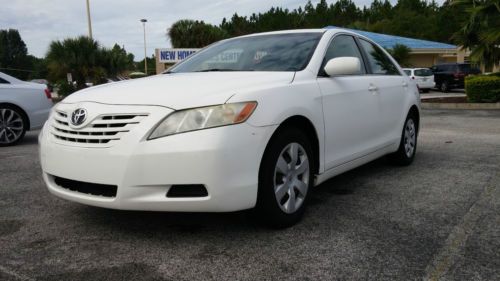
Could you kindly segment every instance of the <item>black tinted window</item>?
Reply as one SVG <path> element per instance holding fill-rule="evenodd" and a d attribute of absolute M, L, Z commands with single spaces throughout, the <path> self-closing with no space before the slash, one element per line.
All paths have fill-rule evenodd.
<path fill-rule="evenodd" d="M 371 68 L 373 74 L 392 75 L 399 75 L 399 72 L 397 68 L 387 56 L 380 48 L 369 42 L 361 39 L 360 42 L 368 57 L 368 62 Z"/>
<path fill-rule="evenodd" d="M 10 84 L 10 83 L 2 78 L 0 78 L 0 84 Z"/>
<path fill-rule="evenodd" d="M 346 35 L 339 35 L 334 38 L 330 44 L 325 55 L 320 72 L 320 75 L 325 73 L 323 69 L 327 62 L 333 58 L 342 57 L 356 57 L 360 60 L 361 66 L 361 71 L 357 74 L 362 74 L 366 73 L 363 62 L 362 56 L 353 37 Z"/>
<path fill-rule="evenodd" d="M 462 64 L 457 67 L 459 67 L 459 71 L 461 72 L 473 74 L 477 74 L 480 73 L 480 70 L 475 67 L 474 67 L 469 64 Z"/>

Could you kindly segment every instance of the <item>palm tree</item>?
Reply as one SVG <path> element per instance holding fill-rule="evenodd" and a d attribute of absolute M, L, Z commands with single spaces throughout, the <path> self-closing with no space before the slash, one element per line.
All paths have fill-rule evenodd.
<path fill-rule="evenodd" d="M 206 46 L 214 42 L 218 41 L 227 37 L 224 31 L 218 27 L 208 24 L 204 23 L 203 21 L 183 20 L 179 20 L 172 25 L 168 30 L 168 34 L 167 34 L 170 38 L 173 47 L 178 48 L 201 48 Z"/>
<path fill-rule="evenodd" d="M 500 61 L 500 0 L 453 0 L 452 4 L 463 8 L 469 16 L 469 20 L 465 23 L 459 31 L 455 33 L 453 37 L 455 41 L 463 47 L 471 49 L 471 59 L 475 62 L 484 64 L 488 69 Z"/>
<path fill-rule="evenodd" d="M 410 66 L 410 62 L 409 61 L 410 57 L 411 49 L 405 45 L 401 44 L 397 44 L 387 51 L 392 55 L 392 56 L 398 63 L 400 65 L 404 67 L 408 67 Z"/>
<path fill-rule="evenodd" d="M 105 58 L 103 49 L 100 47 L 98 42 L 85 36 L 81 36 L 76 38 L 69 38 L 62 41 L 54 41 L 50 44 L 47 59 L 49 72 L 52 80 L 64 80 L 68 72 L 71 73 L 73 78 L 76 83 L 77 89 L 85 88 L 85 83 L 90 80 L 95 83 L 104 78 L 106 74 L 104 67 Z"/>

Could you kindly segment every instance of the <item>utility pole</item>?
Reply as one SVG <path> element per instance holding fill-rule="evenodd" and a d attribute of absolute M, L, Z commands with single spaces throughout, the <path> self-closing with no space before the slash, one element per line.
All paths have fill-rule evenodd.
<path fill-rule="evenodd" d="M 86 0 L 87 13 L 88 27 L 89 37 L 91 40 L 93 36 L 92 35 L 92 29 L 91 22 L 90 9 L 89 0 Z"/>
<path fill-rule="evenodd" d="M 147 21 L 147 19 L 141 19 L 140 22 L 142 22 L 143 26 L 144 40 L 144 72 L 147 76 L 147 59 L 146 42 L 146 34 L 145 25 Z"/>

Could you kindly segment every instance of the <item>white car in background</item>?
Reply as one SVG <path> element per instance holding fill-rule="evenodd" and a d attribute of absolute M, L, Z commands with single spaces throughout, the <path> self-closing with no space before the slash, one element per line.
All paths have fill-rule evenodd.
<path fill-rule="evenodd" d="M 275 32 L 249 35 L 221 41 L 198 52 L 161 75 L 97 86 L 74 93 L 55 106 L 39 137 L 41 163 L 44 180 L 50 192 L 64 199 L 100 207 L 131 210 L 204 212 L 226 212 L 254 208 L 264 221 L 274 226 L 289 226 L 298 221 L 304 212 L 312 187 L 336 175 L 388 154 L 397 163 L 408 166 L 415 157 L 420 111 L 418 88 L 385 50 L 367 38 L 342 29 L 312 29 Z"/>
<path fill-rule="evenodd" d="M 403 70 L 406 74 L 407 75 L 416 82 L 420 90 L 421 90 L 425 93 L 429 93 L 428 92 L 435 87 L 434 75 L 432 71 L 428 68 L 403 68 Z"/>
<path fill-rule="evenodd" d="M 4 146 L 13 145 L 19 142 L 24 136 L 27 130 L 33 130 L 41 128 L 47 119 L 53 105 L 51 94 L 46 85 L 35 83 L 22 81 L 4 73 L 0 72 L 0 146 Z"/>

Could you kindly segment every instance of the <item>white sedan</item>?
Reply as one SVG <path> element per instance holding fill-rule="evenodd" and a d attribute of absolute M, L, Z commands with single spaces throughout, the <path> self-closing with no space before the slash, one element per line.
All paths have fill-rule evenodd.
<path fill-rule="evenodd" d="M 428 68 L 404 68 L 403 70 L 410 78 L 416 82 L 420 90 L 421 90 L 425 93 L 427 93 L 432 89 L 435 87 L 434 75 L 432 71 Z"/>
<path fill-rule="evenodd" d="M 40 154 L 44 180 L 50 192 L 64 199 L 99 207 L 132 210 L 205 212 L 225 212 L 254 208 L 264 221 L 275 226 L 289 226 L 298 221 L 304 212 L 312 187 L 334 176 L 385 155 L 400 164 L 409 165 L 415 157 L 420 114 L 418 89 L 386 51 L 368 38 L 340 29 L 318 29 L 273 32 L 249 35 L 221 41 L 193 55 L 161 75 L 141 79 L 98 86 L 75 93 L 57 105 L 40 135 Z"/>
<path fill-rule="evenodd" d="M 41 84 L 21 81 L 0 71 L 0 146 L 4 146 L 13 145 L 19 142 L 24 136 L 27 130 L 33 130 L 41 128 L 47 119 L 53 103 L 51 99 L 51 94 L 47 87 Z"/>

